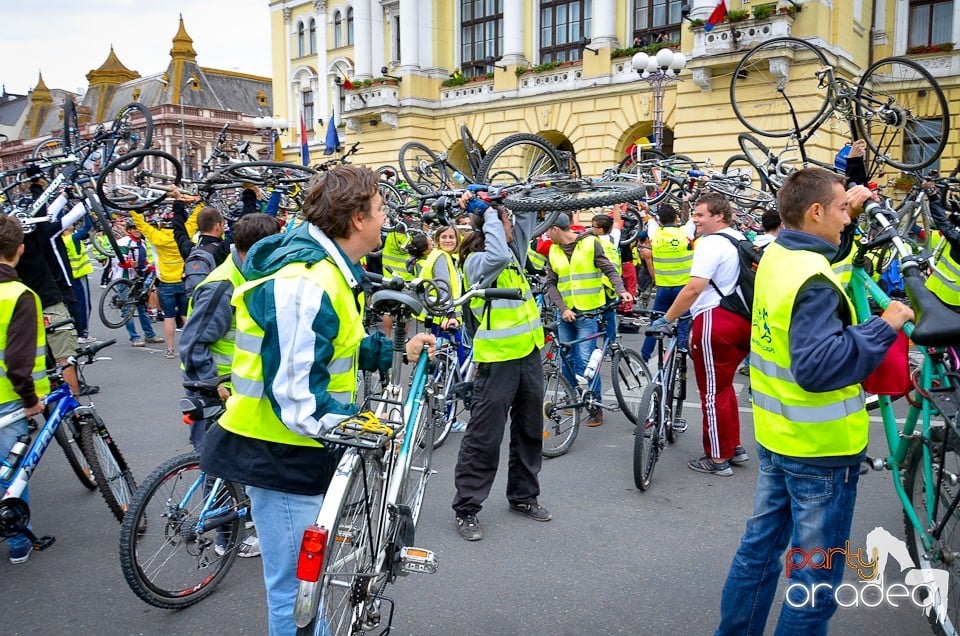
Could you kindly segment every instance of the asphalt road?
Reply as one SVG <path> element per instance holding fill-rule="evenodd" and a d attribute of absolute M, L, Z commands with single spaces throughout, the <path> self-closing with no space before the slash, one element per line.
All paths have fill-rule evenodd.
<path fill-rule="evenodd" d="M 387 590 L 396 604 L 393 634 L 424 636 L 462 634 L 710 634 L 717 625 L 722 584 L 752 505 L 757 466 L 746 392 L 740 401 L 744 443 L 754 458 L 727 479 L 688 471 L 685 461 L 701 453 L 698 408 L 685 409 L 692 426 L 660 459 L 649 491 L 636 491 L 632 478 L 633 429 L 620 414 L 608 414 L 607 424 L 595 429 L 583 428 L 569 455 L 543 462 L 541 502 L 555 515 L 551 523 L 536 523 L 508 511 L 501 473 L 480 516 L 485 539 L 471 544 L 458 538 L 451 508 L 458 433 L 433 455 L 436 473 L 429 484 L 416 542 L 439 553 L 441 570 L 433 575 L 409 575 Z M 120 569 L 117 551 L 119 529 L 99 495 L 82 489 L 54 443 L 31 482 L 34 531 L 57 536 L 56 544 L 18 567 L 0 559 L 1 634 L 83 634 L 112 635 L 196 633 L 265 634 L 265 601 L 259 559 L 240 559 L 214 596 L 181 612 L 160 610 L 144 604 L 129 590 Z M 105 351 L 114 357 L 88 368 L 88 381 L 104 387 L 94 401 L 138 478 L 144 477 L 163 460 L 191 448 L 177 409 L 180 394 L 178 362 L 162 358 L 162 345 L 131 349 L 124 330 L 108 331 L 94 320 L 93 335 L 118 338 L 119 344 Z M 832 622 L 832 634 L 924 634 L 930 630 L 919 609 L 902 606 L 840 608 Z M 904 522 L 887 473 L 872 473 L 862 478 L 851 543 L 862 547 L 866 533 L 879 525 L 902 539 Z M 879 423 L 872 430 L 871 449 L 878 455 L 884 441 Z"/>

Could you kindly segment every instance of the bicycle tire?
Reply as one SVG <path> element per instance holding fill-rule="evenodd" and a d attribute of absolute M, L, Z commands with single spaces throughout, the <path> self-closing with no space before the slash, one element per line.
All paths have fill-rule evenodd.
<path fill-rule="evenodd" d="M 99 228 L 107 235 L 107 239 L 114 256 L 119 257 L 122 253 L 116 236 L 113 232 L 112 224 L 108 214 L 99 200 L 90 189 L 85 189 L 85 195 L 86 207 L 88 214 L 92 217 L 94 226 Z"/>
<path fill-rule="evenodd" d="M 719 178 L 721 179 L 709 179 L 705 184 L 708 189 L 722 194 L 735 204 L 753 207 L 759 206 L 767 208 L 775 203 L 775 198 L 772 193 L 752 186 L 744 180 Z"/>
<path fill-rule="evenodd" d="M 924 67 L 910 59 L 898 57 L 889 57 L 876 62 L 869 67 L 858 82 L 854 104 L 854 111 L 860 137 L 864 139 L 875 157 L 870 166 L 875 167 L 876 161 L 904 171 L 919 170 L 930 165 L 939 159 L 948 141 L 950 129 L 950 111 L 947 100 L 937 81 Z M 903 154 L 899 160 L 890 154 L 891 149 L 906 152 L 907 148 L 925 150 L 913 157 Z M 895 92 L 876 92 L 880 87 L 893 84 Z M 869 177 L 876 171 L 871 170 Z"/>
<path fill-rule="evenodd" d="M 782 183 L 781 177 L 778 184 L 774 182 L 774 178 L 765 168 L 771 165 L 771 152 L 765 144 L 749 133 L 739 133 L 738 138 L 738 144 L 749 162 L 754 166 L 759 177 L 759 188 L 766 191 L 775 192 Z"/>
<path fill-rule="evenodd" d="M 31 159 L 43 159 L 62 156 L 65 154 L 64 150 L 62 137 L 51 136 L 43 139 L 35 146 L 31 154 Z"/>
<path fill-rule="evenodd" d="M 103 248 L 98 242 L 97 237 L 102 233 L 102 230 L 96 229 L 91 232 L 90 240 L 89 242 L 94 251 L 102 257 L 106 258 L 110 258 L 114 257 L 114 253 Z"/>
<path fill-rule="evenodd" d="M 794 37 L 780 37 L 768 40 L 748 51 L 735 68 L 730 85 L 730 102 L 737 119 L 752 132 L 768 137 L 785 137 L 818 126 L 828 114 L 832 99 L 832 89 L 828 87 L 824 93 L 813 69 L 828 65 L 825 55 L 813 44 Z M 785 58 L 790 66 L 776 63 L 771 70 L 771 60 Z M 796 126 L 791 113 L 791 106 L 797 117 Z M 790 77 L 782 76 L 785 69 Z"/>
<path fill-rule="evenodd" d="M 401 147 L 398 158 L 400 170 L 407 184 L 419 194 L 426 194 L 447 188 L 448 176 L 445 167 L 436 153 L 422 143 L 416 142 L 407 142 Z"/>
<path fill-rule="evenodd" d="M 179 609 L 195 604 L 214 592 L 236 560 L 241 539 L 242 524 L 240 517 L 199 534 L 187 524 L 195 524 L 208 496 L 212 494 L 208 488 L 198 486 L 184 507 L 179 506 L 187 491 L 200 478 L 199 453 L 191 452 L 166 460 L 147 477 L 137 492 L 122 526 L 119 542 L 120 563 L 127 584 L 138 597 L 150 605 L 165 609 Z M 214 495 L 214 507 L 227 506 L 231 511 L 249 505 L 242 488 L 233 482 L 222 481 L 220 491 Z M 215 546 L 218 539 L 225 550 L 223 555 L 217 555 Z"/>
<path fill-rule="evenodd" d="M 428 481 L 431 474 L 431 463 L 434 446 L 434 423 L 427 396 L 424 392 L 418 414 L 415 436 L 412 442 L 410 453 L 410 462 L 404 480 L 399 489 L 398 501 L 410 508 L 411 516 L 414 528 L 418 521 Z"/>
<path fill-rule="evenodd" d="M 105 326 L 112 329 L 122 328 L 133 316 L 136 310 L 137 303 L 131 300 L 130 297 L 134 284 L 128 279 L 115 279 L 109 283 L 107 287 L 101 295 L 98 308 L 100 319 Z"/>
<path fill-rule="evenodd" d="M 77 151 L 82 141 L 79 134 L 78 122 L 75 103 L 72 99 L 66 99 L 63 105 L 63 127 L 61 133 L 62 151 L 66 154 Z"/>
<path fill-rule="evenodd" d="M 71 415 L 64 417 L 54 433 L 54 437 L 64 453 L 69 465 L 84 487 L 88 490 L 96 490 L 97 486 L 96 479 L 81 449 L 79 435 L 74 434 L 76 430 Z"/>
<path fill-rule="evenodd" d="M 950 425 L 942 429 L 948 441 L 914 442 L 902 466 L 904 470 L 903 484 L 914 511 L 923 525 L 928 528 L 937 527 L 943 520 L 941 516 L 947 510 L 957 496 L 957 487 L 950 484 L 950 478 L 945 474 L 933 498 L 928 494 L 924 477 L 928 467 L 934 480 L 937 480 L 937 467 L 929 465 L 935 461 L 944 467 L 945 472 L 955 474 L 960 470 L 960 439 Z M 953 543 L 960 528 L 960 511 L 954 510 L 949 520 L 945 525 L 933 551 L 928 551 L 923 545 L 921 539 L 908 516 L 904 512 L 905 536 L 909 554 L 919 569 L 946 570 L 949 575 L 946 624 L 938 622 L 936 607 L 932 608 L 927 617 L 935 632 L 942 634 L 956 634 L 960 626 L 960 578 L 955 564 L 944 564 L 942 553 L 950 554 L 949 561 L 953 562 L 958 546 Z M 931 515 L 927 508 L 928 498 L 936 500 L 936 515 Z M 939 456 L 931 456 L 935 449 Z"/>
<path fill-rule="evenodd" d="M 547 230 L 560 212 L 572 212 L 597 207 L 603 207 L 621 203 L 635 202 L 643 199 L 645 192 L 642 186 L 625 182 L 605 181 L 590 182 L 585 180 L 564 179 L 523 185 L 507 196 L 504 202 L 507 207 L 518 212 L 538 212 L 538 220 L 533 230 L 534 237 Z"/>
<path fill-rule="evenodd" d="M 750 160 L 746 155 L 740 154 L 730 156 L 722 167 L 722 173 L 726 176 L 733 177 L 737 177 L 752 187 L 759 187 L 763 190 L 769 190 L 765 177 Z"/>
<path fill-rule="evenodd" d="M 682 376 L 681 364 L 685 364 L 685 359 L 675 359 L 674 370 L 674 375 L 671 385 L 672 391 L 670 417 L 665 424 L 665 433 L 666 441 L 671 444 L 676 443 L 677 435 L 674 425 L 678 418 L 682 418 L 683 410 L 683 406 L 686 390 L 685 384 L 686 378 Z M 675 356 L 687 356 L 686 350 L 675 350 Z"/>
<path fill-rule="evenodd" d="M 544 457 L 551 458 L 562 456 L 569 451 L 577 437 L 580 426 L 580 410 L 576 391 L 554 363 L 544 367 L 544 384 L 543 415 L 544 421 L 542 453 Z"/>
<path fill-rule="evenodd" d="M 453 422 L 457 419 L 456 414 L 457 397 L 451 398 L 453 384 L 456 378 L 456 373 L 452 367 L 451 358 L 444 354 L 437 355 L 437 365 L 432 374 L 434 380 L 433 385 L 434 393 L 431 397 L 431 404 L 433 424 L 433 448 L 436 449 L 443 445 L 452 429 Z"/>
<path fill-rule="evenodd" d="M 229 165 L 222 170 L 222 174 L 228 178 L 236 181 L 252 183 L 256 185 L 298 183 L 309 181 L 318 172 L 312 168 L 291 163 L 272 161 L 251 161 Z"/>
<path fill-rule="evenodd" d="M 637 425 L 640 420 L 642 412 L 642 399 L 644 387 L 650 384 L 650 373 L 640 354 L 630 348 L 622 348 L 614 352 L 612 360 L 612 383 L 617 401 L 621 409 L 631 423 Z"/>
<path fill-rule="evenodd" d="M 399 172 L 397 168 L 391 165 L 381 165 L 376 170 L 380 180 L 384 181 L 393 186 L 397 185 Z"/>
<path fill-rule="evenodd" d="M 120 108 L 114 118 L 111 129 L 112 143 L 112 149 L 111 160 L 125 158 L 127 159 L 119 164 L 118 169 L 126 171 L 138 166 L 143 160 L 143 156 L 128 156 L 135 151 L 149 148 L 152 142 L 153 128 L 153 120 L 149 110 L 145 105 L 137 102 L 131 102 Z M 138 113 L 144 120 L 144 131 L 142 136 L 133 128 L 132 117 Z"/>
<path fill-rule="evenodd" d="M 460 134 L 469 165 L 471 179 L 476 179 L 485 154 L 482 147 L 476 142 L 469 129 L 466 125 L 461 125 L 460 130 Z"/>
<path fill-rule="evenodd" d="M 509 182 L 504 175 L 510 174 L 519 175 L 523 182 L 542 179 L 546 176 L 565 173 L 562 161 L 555 146 L 543 137 L 527 133 L 517 133 L 508 136 L 496 143 L 486 154 L 480 166 L 475 182 L 491 185 L 513 185 L 518 182 Z M 494 182 L 489 179 L 495 175 L 505 180 Z"/>
<path fill-rule="evenodd" d="M 660 421 L 662 410 L 662 388 L 659 384 L 651 383 L 645 388 L 640 410 L 645 414 L 640 421 L 635 431 L 633 463 L 634 483 L 639 490 L 644 491 L 649 488 L 654 470 L 659 454 L 659 437 Z"/>
<path fill-rule="evenodd" d="M 118 210 L 141 210 L 160 204 L 166 197 L 171 186 L 179 187 L 182 182 L 183 172 L 181 163 L 171 154 L 155 149 L 135 150 L 110 162 L 101 170 L 96 183 L 97 196 L 105 205 Z M 141 164 L 146 159 L 146 169 L 131 172 L 132 167 L 124 168 L 125 163 L 135 161 L 137 165 Z"/>
<path fill-rule="evenodd" d="M 403 198 L 398 190 L 392 185 L 384 180 L 380 180 L 377 185 L 378 191 L 382 198 L 384 204 L 391 210 L 397 210 L 403 206 Z"/>
<path fill-rule="evenodd" d="M 125 513 L 132 502 L 137 486 L 130 469 L 101 418 L 94 411 L 81 416 L 82 420 L 80 427 L 81 448 L 96 479 L 98 488 L 108 507 L 120 523 L 123 521 Z"/>

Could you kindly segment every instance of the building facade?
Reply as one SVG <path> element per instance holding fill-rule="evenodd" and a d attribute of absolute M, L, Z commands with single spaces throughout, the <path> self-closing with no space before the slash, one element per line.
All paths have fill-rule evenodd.
<path fill-rule="evenodd" d="M 507 134 L 526 131 L 544 136 L 561 149 L 573 151 L 585 174 L 596 174 L 618 163 L 631 143 L 653 134 L 656 102 L 652 86 L 640 78 L 630 62 L 636 47 L 666 42 L 688 60 L 677 81 L 665 85 L 662 98 L 663 149 L 720 165 L 738 149 L 736 135 L 745 131 L 730 107 L 729 82 L 736 64 L 750 48 L 770 38 L 788 34 L 810 40 L 827 53 L 839 76 L 856 80 L 876 59 L 905 54 L 930 70 L 944 90 L 953 111 L 960 101 L 960 54 L 952 49 L 960 39 L 960 0 L 779 0 L 775 2 L 726 0 L 730 15 L 746 10 L 746 20 L 722 23 L 708 32 L 703 26 L 718 0 L 268 0 L 271 11 L 274 115 L 295 122 L 304 116 L 306 137 L 315 161 L 322 151 L 332 115 L 343 145 L 362 142 L 354 161 L 373 166 L 395 163 L 402 143 L 417 139 L 437 151 L 447 151 L 453 163 L 466 168 L 459 130 L 466 124 L 479 144 L 487 149 Z M 828 162 L 849 136 L 840 125 L 827 125 L 806 144 L 811 157 Z M 955 124 L 939 165 L 952 169 L 960 155 Z M 294 127 L 284 137 L 285 157 L 298 161 L 301 133 Z M 752 13 L 760 5 L 768 5 L 770 16 L 756 18 Z"/>

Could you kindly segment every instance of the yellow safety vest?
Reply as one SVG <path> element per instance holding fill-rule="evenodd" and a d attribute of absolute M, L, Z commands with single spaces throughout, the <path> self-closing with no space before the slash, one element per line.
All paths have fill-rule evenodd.
<path fill-rule="evenodd" d="M 573 252 L 569 260 L 560 245 L 551 245 L 548 258 L 551 267 L 558 277 L 557 288 L 568 308 L 591 312 L 605 304 L 605 295 L 602 282 L 603 274 L 594 263 L 597 237 L 587 237 L 577 241 Z"/>
<path fill-rule="evenodd" d="M 435 268 L 436 264 L 441 258 L 445 259 L 448 271 L 450 275 L 449 286 L 449 297 L 455 299 L 462 295 L 462 283 L 456 263 L 455 259 L 453 255 L 439 248 L 434 248 L 424 261 L 420 274 L 420 277 L 424 279 L 432 279 L 436 278 Z M 426 319 L 426 311 L 417 316 L 417 319 L 423 321 Z M 459 308 L 457 308 L 456 312 L 459 313 Z"/>
<path fill-rule="evenodd" d="M 693 251 L 690 247 L 685 228 L 681 226 L 663 226 L 658 229 L 651 243 L 652 257 L 654 263 L 655 285 L 665 287 L 676 287 L 683 286 L 689 281 L 691 268 L 693 260 Z"/>
<path fill-rule="evenodd" d="M 811 278 L 818 276 L 832 283 L 845 300 L 840 306 L 841 317 L 846 325 L 852 324 L 854 309 L 826 258 L 813 252 L 802 250 L 790 250 L 777 243 L 770 243 L 757 271 L 753 311 L 750 364 L 756 441 L 773 452 L 796 457 L 816 457 L 854 455 L 866 447 L 868 439 L 868 416 L 864 406 L 864 395 L 859 384 L 824 392 L 810 392 L 800 387 L 792 376 L 789 343 L 789 333 L 793 307 L 800 289 Z"/>
<path fill-rule="evenodd" d="M 414 276 L 407 270 L 406 265 L 409 255 L 405 249 L 408 239 L 407 235 L 396 232 L 389 232 L 384 240 L 384 245 L 382 251 L 382 263 L 383 271 L 385 276 L 397 276 L 405 280 L 411 280 Z"/>
<path fill-rule="evenodd" d="M 66 248 L 74 278 L 78 279 L 93 273 L 94 269 L 87 253 L 83 242 L 81 242 L 81 248 L 78 249 L 72 235 L 63 235 L 62 238 Z"/>
<path fill-rule="evenodd" d="M 856 254 L 857 249 L 854 245 L 846 258 L 839 262 L 831 264 L 831 268 L 842 288 L 846 288 L 849 284 L 852 278 L 853 260 Z"/>
<path fill-rule="evenodd" d="M 523 358 L 536 348 L 542 347 L 544 343 L 544 336 L 539 313 L 526 277 L 522 275 L 515 262 L 500 273 L 496 281 L 496 287 L 502 289 L 521 289 L 524 297 L 520 300 L 492 299 L 473 298 L 469 306 L 478 322 L 478 327 L 473 340 L 473 357 L 476 362 L 501 362 Z"/>
<path fill-rule="evenodd" d="M 4 325 L 0 332 L 0 404 L 22 400 L 16 392 L 7 374 L 7 364 L 4 356 L 7 346 L 8 327 L 10 323 L 18 300 L 24 292 L 29 292 L 35 301 L 37 324 L 37 332 L 36 355 L 32 372 L 32 377 L 35 384 L 35 391 L 38 396 L 43 396 L 50 392 L 50 384 L 46 374 L 46 335 L 40 299 L 38 295 L 21 282 L 15 280 L 0 284 L 0 325 Z"/>
<path fill-rule="evenodd" d="M 947 304 L 956 307 L 960 307 L 960 264 L 953 258 L 951 245 L 947 244 L 942 251 L 931 273 L 926 282 L 926 287 L 942 301 Z M 934 248 L 941 242 L 945 240 L 941 233 L 937 231 L 934 241 Z"/>
<path fill-rule="evenodd" d="M 277 416 L 266 393 L 266 380 L 264 376 L 261 355 L 265 330 L 251 316 L 246 305 L 246 295 L 260 285 L 272 280 L 284 278 L 305 279 L 325 289 L 328 300 L 339 319 L 339 330 L 333 342 L 333 353 L 327 367 L 330 377 L 327 389 L 330 396 L 344 404 L 351 404 L 355 398 L 359 347 L 365 335 L 361 311 L 363 297 L 355 301 L 353 293 L 332 258 L 328 257 L 309 268 L 306 263 L 291 263 L 269 276 L 245 283 L 234 292 L 233 303 L 235 308 L 236 334 L 232 372 L 233 395 L 228 400 L 226 411 L 218 422 L 223 428 L 241 436 L 290 445 L 323 447 L 317 440 L 297 434 L 286 426 Z M 299 373 L 308 373 L 309 369 L 300 369 Z"/>
<path fill-rule="evenodd" d="M 541 272 L 545 269 L 546 263 L 546 257 L 538 252 L 536 250 L 533 245 L 528 245 L 527 254 L 527 261 L 534 270 Z"/>
<path fill-rule="evenodd" d="M 222 337 L 210 345 L 210 352 L 217 366 L 217 375 L 223 375 L 230 374 L 235 345 L 236 319 L 234 314 L 231 323 L 230 330 Z M 213 270 L 196 286 L 195 290 L 205 285 L 222 281 L 230 281 L 234 291 L 247 282 L 236 265 L 231 255 L 220 265 Z M 189 320 L 193 312 L 193 301 L 192 296 L 188 303 L 187 315 Z"/>
<path fill-rule="evenodd" d="M 598 236 L 597 239 L 603 249 L 605 255 L 615 267 L 618 274 L 622 275 L 622 264 L 620 258 L 619 248 L 614 244 L 609 234 L 602 237 Z M 602 282 L 606 298 L 612 298 L 617 296 L 613 283 L 606 276 L 602 276 Z"/>

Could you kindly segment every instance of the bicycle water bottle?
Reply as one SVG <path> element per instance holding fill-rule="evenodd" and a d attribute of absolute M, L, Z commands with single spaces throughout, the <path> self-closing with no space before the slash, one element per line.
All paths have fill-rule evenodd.
<path fill-rule="evenodd" d="M 19 435 L 16 442 L 12 447 L 7 457 L 0 466 L 0 481 L 7 481 L 12 477 L 30 444 L 31 440 L 30 435 Z"/>
<path fill-rule="evenodd" d="M 466 179 L 464 175 L 460 172 L 458 171 L 454 171 L 453 174 L 453 178 L 458 184 L 462 184 L 465 183 Z"/>
<path fill-rule="evenodd" d="M 604 351 L 601 349 L 594 349 L 591 355 L 584 372 L 584 377 L 588 380 L 592 380 L 595 375 L 604 355 Z"/>

